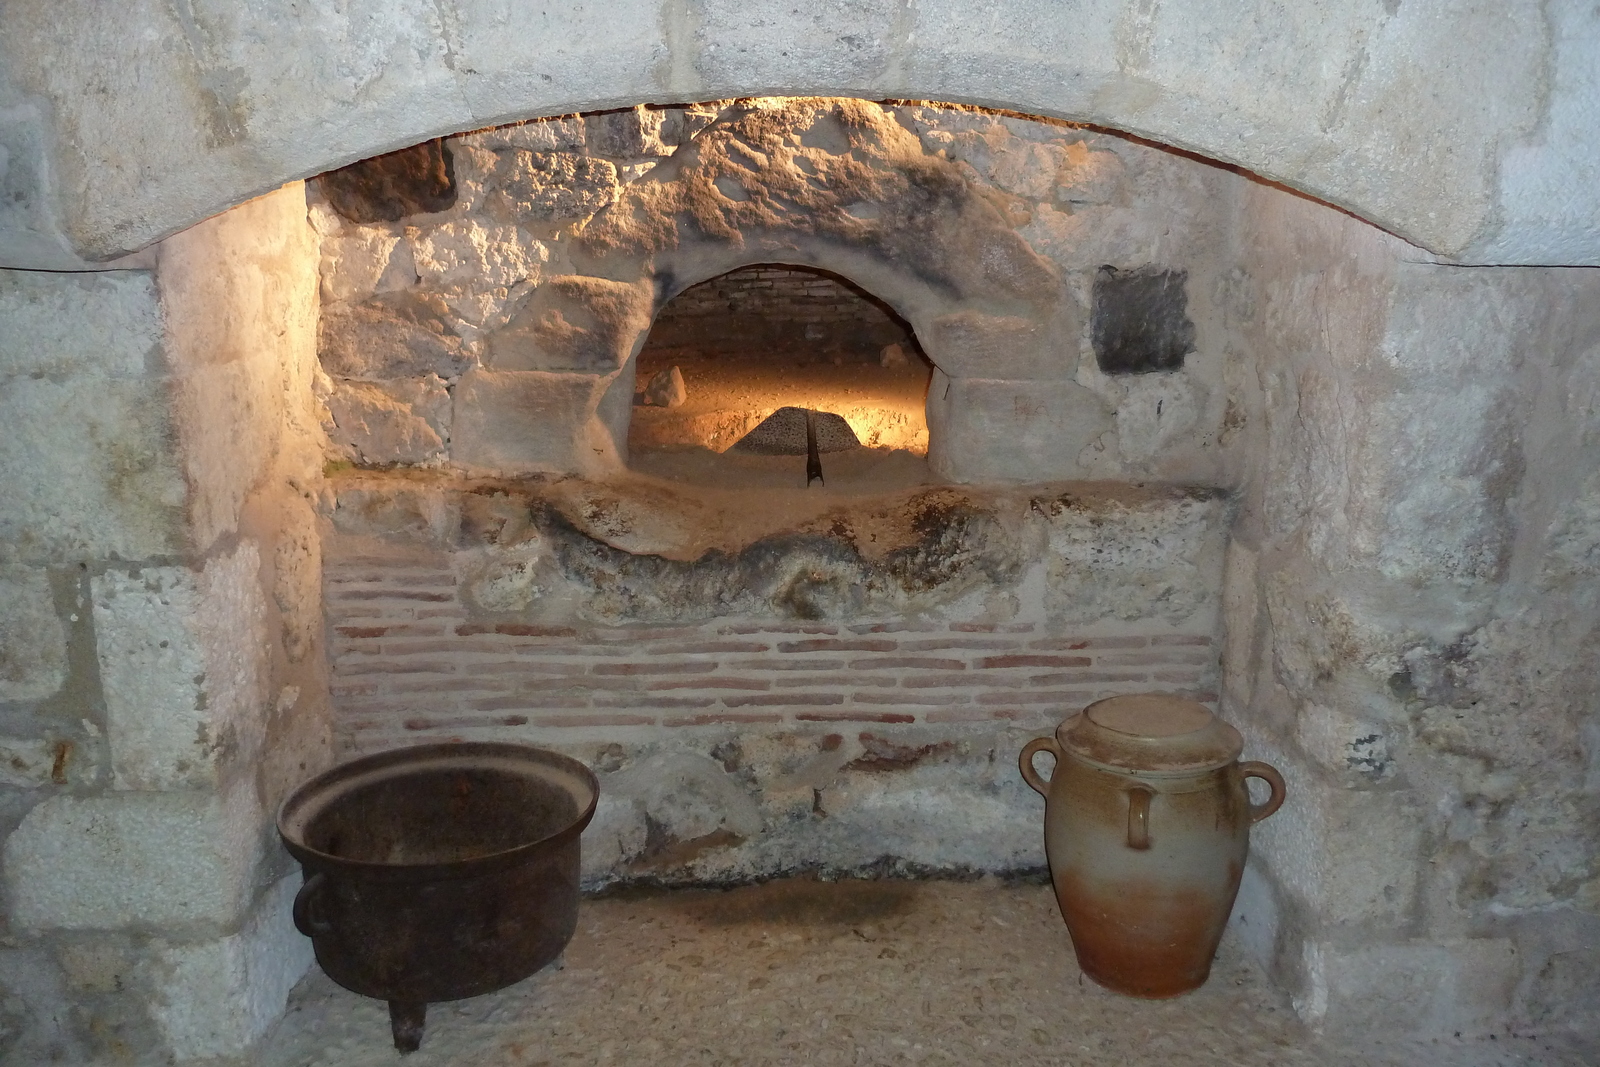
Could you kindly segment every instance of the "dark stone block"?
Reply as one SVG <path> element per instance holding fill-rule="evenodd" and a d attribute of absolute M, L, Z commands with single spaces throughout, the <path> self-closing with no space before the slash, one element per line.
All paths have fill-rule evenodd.
<path fill-rule="evenodd" d="M 1194 349 L 1194 325 L 1187 315 L 1185 287 L 1188 272 L 1145 267 L 1127 271 L 1104 265 L 1096 277 L 1093 293 L 1092 341 L 1098 365 L 1104 373 L 1116 375 L 1168 372 L 1181 369 L 1186 355 Z"/>
<path fill-rule="evenodd" d="M 367 159 L 319 176 L 317 180 L 322 193 L 341 216 L 354 223 L 393 222 L 411 215 L 444 211 L 456 203 L 457 191 L 451 154 L 443 139 L 435 139 L 398 151 Z"/>

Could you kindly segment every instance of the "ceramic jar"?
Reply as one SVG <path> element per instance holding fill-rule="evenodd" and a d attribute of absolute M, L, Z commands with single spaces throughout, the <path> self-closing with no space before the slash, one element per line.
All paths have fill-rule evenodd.
<path fill-rule="evenodd" d="M 1266 763 L 1237 761 L 1243 745 L 1239 733 L 1197 702 L 1163 695 L 1138 695 L 1100 700 L 1061 724 L 1053 738 L 1036 738 L 1024 747 L 1019 760 L 1024 780 L 1046 798 L 1045 831 L 1046 851 L 1056 895 L 1083 972 L 1103 986 L 1128 995 L 1155 998 L 1176 996 L 1203 985 L 1234 902 L 1248 851 L 1249 827 L 1276 812 L 1286 793 L 1281 775 Z M 1272 792 L 1266 803 L 1252 804 L 1245 782 L 1251 776 L 1265 780 Z M 1053 753 L 1057 762 L 1048 782 L 1039 776 L 1033 761 L 1041 750 Z"/>

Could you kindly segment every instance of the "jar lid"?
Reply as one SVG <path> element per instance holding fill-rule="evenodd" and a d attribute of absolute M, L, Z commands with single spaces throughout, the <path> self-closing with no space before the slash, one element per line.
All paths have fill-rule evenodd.
<path fill-rule="evenodd" d="M 1228 765 L 1240 756 L 1244 742 L 1236 729 L 1219 719 L 1202 704 L 1182 697 L 1159 694 L 1141 694 L 1114 697 L 1095 702 L 1060 725 L 1056 737 L 1065 750 L 1086 761 L 1113 769 L 1161 775 L 1200 773 Z"/>

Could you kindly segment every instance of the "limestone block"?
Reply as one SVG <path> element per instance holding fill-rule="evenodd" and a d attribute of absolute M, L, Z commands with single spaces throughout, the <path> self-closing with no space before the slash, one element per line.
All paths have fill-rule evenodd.
<path fill-rule="evenodd" d="M 433 374 L 421 378 L 384 382 L 337 381 L 326 401 L 332 424 L 328 429 L 329 440 L 340 453 L 356 463 L 372 465 L 425 463 L 444 455 L 450 433 L 451 396 L 444 382 Z"/>
<path fill-rule="evenodd" d="M 125 271 L 88 274 L 59 274 L 0 270 L 0 382 L 15 376 L 139 378 L 161 370 L 163 319 L 152 274 L 144 271 Z"/>
<path fill-rule="evenodd" d="M 1593 13 L 1579 5 L 1562 5 L 1545 12 L 1553 49 L 1546 110 L 1537 134 L 1507 148 L 1499 167 L 1499 227 L 1485 234 L 1461 255 L 1464 262 L 1566 265 L 1595 264 L 1595 248 L 1600 245 L 1600 200 L 1588 195 L 1600 173 L 1600 68 L 1600 38 L 1594 33 Z"/>
<path fill-rule="evenodd" d="M 1216 628 L 1219 609 L 1217 591 L 1221 584 L 1227 516 L 1225 501 L 1216 491 L 1174 490 L 1136 503 L 1105 503 L 1084 507 L 1070 494 L 1034 505 L 1048 523 L 1047 541 L 1045 607 L 1051 618 L 1076 623 L 1113 619 L 1132 620 L 1161 619 L 1186 631 L 1210 636 Z"/>
<path fill-rule="evenodd" d="M 324 305 L 363 301 L 378 293 L 400 290 L 417 282 L 417 274 L 408 246 L 401 243 L 399 234 L 386 227 L 360 226 L 341 230 L 335 234 L 322 236 L 320 247 L 320 297 Z"/>
<path fill-rule="evenodd" d="M 1181 373 L 1143 375 L 1119 381 L 1123 397 L 1116 404 L 1116 430 L 1118 451 L 1123 461 L 1131 465 L 1147 464 L 1157 461 L 1185 440 L 1202 417 L 1205 397 L 1190 375 Z"/>
<path fill-rule="evenodd" d="M 282 1015 L 289 992 L 313 962 L 311 941 L 295 929 L 291 915 L 293 900 L 303 880 L 298 872 L 277 882 L 264 896 L 238 932 L 212 941 L 161 946 L 145 969 L 154 986 L 151 1010 L 174 1056 L 181 1061 L 243 1054 Z"/>
<path fill-rule="evenodd" d="M 325 308 L 319 323 L 318 352 L 323 370 L 337 377 L 381 380 L 433 374 L 448 379 L 458 376 L 468 364 L 450 307 L 439 295 L 412 290 L 380 295 L 363 303 Z"/>
<path fill-rule="evenodd" d="M 187 533 L 189 546 L 203 552 L 223 537 L 238 530 L 241 510 L 247 497 L 261 486 L 278 455 L 284 438 L 286 392 L 282 354 L 262 335 L 261 358 L 196 368 L 171 382 L 173 420 L 179 431 L 180 453 L 189 490 L 187 505 Z M 300 339 L 309 353 L 311 336 L 309 328 Z"/>
<path fill-rule="evenodd" d="M 0 566 L 0 702 L 39 700 L 54 694 L 66 679 L 66 632 L 54 606 L 48 573 L 40 569 Z"/>
<path fill-rule="evenodd" d="M 1252 830 L 1252 847 L 1291 895 L 1326 928 L 1374 923 L 1391 930 L 1410 918 L 1428 853 L 1425 847 L 1428 822 L 1409 793 L 1401 791 L 1365 791 L 1328 788 L 1314 769 L 1275 753 L 1269 757 L 1291 784 L 1288 799 L 1278 813 Z"/>
<path fill-rule="evenodd" d="M 454 391 L 451 460 L 464 468 L 512 473 L 552 472 L 575 473 L 603 473 L 620 467 L 620 436 L 596 415 L 613 379 L 594 375 L 516 371 L 499 373 L 475 370 L 464 375 Z"/>
<path fill-rule="evenodd" d="M 648 279 L 632 284 L 585 276 L 571 275 L 549 279 L 507 326 L 490 337 L 487 365 L 497 371 L 579 371 L 603 374 L 618 370 L 632 355 L 648 329 L 654 306 L 654 291 Z"/>
<path fill-rule="evenodd" d="M 133 925 L 232 924 L 244 909 L 260 850 L 260 813 L 247 787 L 222 797 L 210 792 L 129 792 L 90 797 L 57 794 L 34 807 L 4 845 L 4 875 L 11 904 L 11 921 L 18 929 L 110 929 Z"/>
<path fill-rule="evenodd" d="M 490 179 L 492 190 L 485 199 L 489 209 L 499 217 L 509 220 L 536 220 L 560 223 L 568 223 L 588 218 L 611 203 L 616 197 L 618 185 L 618 168 L 608 160 L 571 152 L 534 152 L 513 150 L 500 153 L 498 162 Z"/>
<path fill-rule="evenodd" d="M 547 248 L 513 224 L 486 225 L 471 217 L 421 229 L 407 229 L 407 240 L 411 248 L 416 273 L 422 284 L 435 287 L 467 284 L 489 288 L 509 287 L 524 281 L 537 281 L 543 264 L 549 257 Z"/>
<path fill-rule="evenodd" d="M 1422 1039 L 1455 1035 L 1474 1036 L 1504 1031 L 1510 1020 L 1512 998 L 1520 976 L 1520 961 L 1514 943 L 1506 937 L 1431 942 L 1407 942 L 1352 948 L 1312 943 L 1306 952 L 1311 992 L 1295 1001 L 1302 1016 L 1331 1035 L 1406 1034 Z"/>
<path fill-rule="evenodd" d="M 663 111 L 645 108 L 641 105 L 633 108 L 585 116 L 587 151 L 595 155 L 627 159 L 645 156 L 665 156 L 671 154 L 673 148 L 662 143 Z"/>
<path fill-rule="evenodd" d="M 99 558 L 141 559 L 183 550 L 186 485 L 174 450 L 168 390 L 160 382 L 116 379 L 31 377 L 10 379 L 0 390 L 0 423 L 8 429 L 0 449 L 0 484 L 7 485 L 7 504 L 0 512 L 0 540 L 11 544 L 26 559 L 63 562 Z"/>
<path fill-rule="evenodd" d="M 1073 381 L 1027 381 L 957 378 L 936 370 L 930 385 L 928 406 L 930 467 L 940 476 L 956 482 L 1006 481 L 1016 482 L 1072 480 L 1088 476 L 1091 460 L 1083 456 L 1112 426 L 1112 412 L 1097 394 Z"/>
<path fill-rule="evenodd" d="M 931 361 L 944 373 L 955 378 L 1014 379 L 1072 379 L 1077 370 L 1082 346 L 1081 310 L 1067 299 L 1052 318 L 1044 320 L 1015 316 L 998 316 L 967 310 L 937 317 L 920 338 Z"/>
<path fill-rule="evenodd" d="M 259 749 L 265 702 L 265 605 L 259 577 L 260 558 L 254 541 L 245 540 L 227 554 L 210 560 L 198 573 L 179 567 L 146 568 L 130 573 L 111 571 L 92 579 L 97 650 L 104 692 L 114 783 L 120 789 L 162 789 L 215 786 L 231 767 L 248 767 Z"/>
<path fill-rule="evenodd" d="M 710 84 L 749 85 L 826 84 L 840 92 L 875 85 L 888 67 L 901 9 L 891 0 L 827 0 L 802 7 L 766 4 L 755 10 L 739 0 L 709 0 L 701 10 L 696 33 L 701 47 L 696 63 Z M 784 48 L 775 51 L 771 43 L 782 40 Z"/>
<path fill-rule="evenodd" d="M 552 86 L 560 86 L 560 99 L 595 101 L 591 109 L 627 105 L 661 95 L 663 68 L 672 63 L 661 10 L 656 0 L 618 0 L 605 6 L 526 9 L 509 5 L 503 0 L 462 0 L 454 6 L 453 51 L 459 78 L 456 90 L 479 121 L 439 125 L 432 128 L 461 128 L 493 122 L 497 116 L 508 118 L 581 109 L 563 106 L 549 95 Z M 687 99 L 706 99 L 698 76 L 687 70 L 672 76 L 675 90 L 687 80 Z"/>

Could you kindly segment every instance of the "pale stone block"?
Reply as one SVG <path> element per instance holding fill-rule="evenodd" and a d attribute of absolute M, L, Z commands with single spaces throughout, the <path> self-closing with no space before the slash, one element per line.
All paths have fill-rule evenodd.
<path fill-rule="evenodd" d="M 1149 621 L 1159 619 L 1186 632 L 1211 636 L 1217 627 L 1228 508 L 1218 492 L 1174 490 L 1131 505 L 1077 508 L 1070 498 L 1035 503 L 1048 522 L 1044 606 L 1051 619 L 1078 624 L 1113 619 Z"/>
<path fill-rule="evenodd" d="M 15 376 L 139 378 L 160 371 L 163 322 L 153 276 L 144 270 L 81 274 L 0 271 L 0 380 Z"/>
<path fill-rule="evenodd" d="M 7 428 L 0 450 L 0 483 L 7 487 L 7 504 L 0 512 L 0 541 L 10 542 L 24 558 L 63 562 L 100 558 L 140 559 L 182 551 L 186 485 L 174 451 L 168 391 L 159 381 L 71 378 L 12 378 L 0 390 L 0 424 Z"/>
<path fill-rule="evenodd" d="M 455 63 L 459 88 L 478 125 L 536 115 L 625 106 L 661 96 L 664 87 L 679 98 L 706 99 L 701 79 L 688 56 L 675 61 L 666 39 L 666 16 L 656 0 L 616 0 L 608 5 L 526 9 L 503 0 L 460 0 L 455 6 Z M 579 100 L 591 102 L 580 109 L 565 102 Z"/>
<path fill-rule="evenodd" d="M 315 358 L 318 241 L 307 220 L 304 187 L 296 181 L 169 238 L 162 246 L 159 279 L 168 332 L 167 348 L 174 371 L 174 420 L 189 494 L 190 544 L 203 552 L 220 537 L 237 529 L 242 502 L 261 482 L 279 451 L 288 410 L 297 400 L 289 385 L 291 371 Z"/>
<path fill-rule="evenodd" d="M 491 150 L 506 149 L 520 149 L 537 153 L 583 150 L 586 145 L 586 122 L 576 115 L 541 119 L 536 119 L 461 135 L 458 143 Z"/>
<path fill-rule="evenodd" d="M 1072 381 L 1010 381 L 952 378 L 937 370 L 930 384 L 928 406 L 930 465 L 938 475 L 956 482 L 1000 481 L 1039 482 L 1080 479 L 1090 475 L 1092 459 L 1084 456 L 1112 426 L 1112 412 L 1096 393 Z"/>
<path fill-rule="evenodd" d="M 352 226 L 333 235 L 323 235 L 320 244 L 320 295 L 323 305 L 363 300 L 381 291 L 390 291 L 416 282 L 415 267 L 407 256 L 394 256 L 401 237 L 391 229 L 377 226 Z M 391 272 L 391 262 L 400 269 Z M 410 277 L 404 278 L 408 266 Z"/>
<path fill-rule="evenodd" d="M 937 317 L 920 337 L 930 360 L 946 374 L 954 378 L 1009 379 L 1071 379 L 1075 375 L 1081 355 L 1081 310 L 1072 304 L 1063 304 L 1054 317 L 1044 320 L 1014 316 L 995 316 L 968 310 Z"/>
<path fill-rule="evenodd" d="M 60 689 L 66 674 L 66 632 L 54 606 L 48 573 L 40 569 L 17 567 L 0 567 L 0 701 L 24 701 L 45 699 Z M 4 763 L 0 760 L 0 774 L 4 774 Z"/>
<path fill-rule="evenodd" d="M 422 283 L 434 286 L 468 284 L 490 288 L 511 286 L 523 281 L 537 282 L 542 264 L 549 259 L 548 249 L 514 224 L 485 224 L 469 218 L 407 232 L 417 274 Z"/>
<path fill-rule="evenodd" d="M 1287 801 L 1275 815 L 1252 829 L 1253 847 L 1288 892 L 1300 901 L 1307 912 L 1327 927 L 1375 924 L 1390 930 L 1409 920 L 1415 905 L 1425 848 L 1426 821 L 1407 792 L 1333 789 L 1324 784 L 1315 770 L 1275 754 L 1269 757 L 1291 784 Z"/>
<path fill-rule="evenodd" d="M 246 904 L 260 850 L 260 813 L 248 782 L 225 797 L 206 792 L 117 793 L 94 797 L 55 795 L 33 808 L 4 844 L 4 872 L 13 924 L 20 929 L 110 929 L 133 925 L 232 924 Z"/>
<path fill-rule="evenodd" d="M 260 747 L 265 701 L 265 609 L 256 543 L 244 540 L 228 555 L 213 559 L 198 573 L 179 567 L 148 568 L 132 573 L 109 572 L 92 580 L 94 618 L 115 786 L 126 790 L 215 786 L 230 767 L 248 766 Z"/>
<path fill-rule="evenodd" d="M 326 401 L 331 423 L 328 427 L 328 437 L 333 446 L 354 462 L 371 465 L 425 463 L 444 455 L 451 424 L 451 396 L 443 380 L 432 374 L 421 378 L 377 383 L 337 381 Z"/>
<path fill-rule="evenodd" d="M 303 881 L 299 872 L 279 881 L 265 895 L 237 934 L 199 944 L 175 944 L 157 948 L 152 966 L 147 967 L 156 990 L 151 1010 L 175 1057 L 180 1061 L 242 1054 L 270 1028 L 284 1010 L 289 992 L 313 962 L 311 941 L 295 929 L 291 915 L 293 900 Z"/>
<path fill-rule="evenodd" d="M 597 414 L 615 376 L 528 371 L 490 372 L 473 370 L 464 375 L 456 388 L 451 461 L 466 468 L 511 473 L 551 472 L 602 474 L 620 467 L 621 446 L 612 429 Z"/>
<path fill-rule="evenodd" d="M 1516 947 L 1508 937 L 1425 942 L 1413 942 L 1346 948 L 1330 944 L 1310 944 L 1306 953 L 1309 992 L 1295 1002 L 1305 1020 L 1332 1034 L 1404 1033 L 1419 1038 L 1454 1035 L 1473 1036 L 1504 1031 L 1509 1023 L 1513 996 L 1522 970 Z"/>

